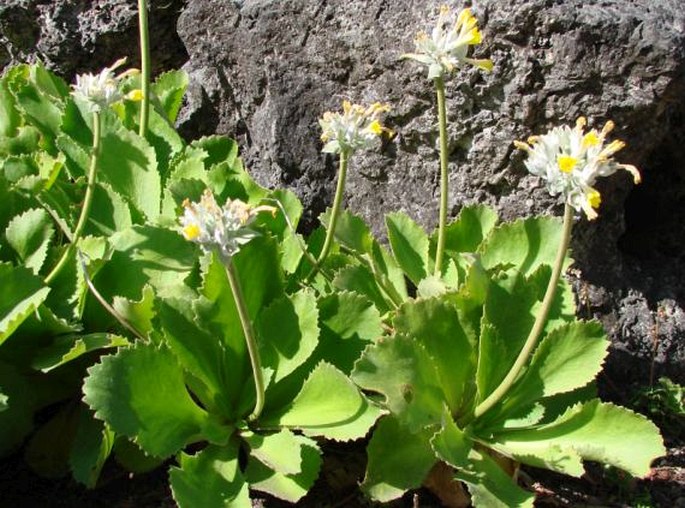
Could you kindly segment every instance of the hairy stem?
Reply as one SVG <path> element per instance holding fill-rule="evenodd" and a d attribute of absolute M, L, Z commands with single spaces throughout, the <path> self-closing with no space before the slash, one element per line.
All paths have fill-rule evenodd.
<path fill-rule="evenodd" d="M 445 243 L 447 220 L 448 196 L 448 155 L 447 132 L 445 96 L 445 89 L 443 79 L 439 77 L 434 80 L 436 89 L 437 105 L 438 110 L 440 153 L 440 201 L 439 222 L 438 237 L 435 262 L 435 277 L 441 276 Z"/>
<path fill-rule="evenodd" d="M 145 137 L 147 130 L 149 121 L 150 79 L 150 55 L 149 40 L 147 0 L 138 0 L 139 28 L 139 32 L 141 60 L 141 90 L 143 98 L 141 104 L 139 128 L 139 136 Z"/>
<path fill-rule="evenodd" d="M 348 154 L 344 149 L 340 154 L 338 178 L 334 200 L 332 207 L 331 215 L 324 244 L 317 260 L 317 262 L 309 276 L 309 278 L 316 274 L 328 255 L 333 242 L 336 227 L 341 208 L 344 191 L 348 161 Z"/>
<path fill-rule="evenodd" d="M 562 229 L 562 235 L 546 291 L 543 300 L 542 305 L 524 345 L 509 372 L 497 388 L 483 401 L 474 410 L 474 418 L 480 417 L 501 400 L 517 379 L 534 349 L 547 321 L 548 315 L 555 296 L 557 287 L 563 267 L 565 257 L 570 241 L 573 222 L 573 208 L 566 203 Z"/>
<path fill-rule="evenodd" d="M 232 261 L 229 257 L 228 259 L 224 259 L 224 263 L 229 282 L 239 316 L 245 339 L 252 368 L 256 394 L 256 399 L 255 406 L 252 413 L 248 419 L 253 422 L 258 419 L 264 406 L 265 396 L 265 385 L 261 365 L 261 361 L 255 336 L 251 321 L 246 307 L 242 290 L 239 279 Z"/>
<path fill-rule="evenodd" d="M 71 242 L 56 265 L 48 275 L 45 280 L 48 285 L 52 282 L 67 264 L 69 258 L 82 234 L 89 217 L 94 191 L 98 161 L 100 153 L 101 133 L 101 121 L 99 112 L 93 112 L 93 141 L 91 158 L 88 176 L 86 192 L 80 215 L 72 237 Z"/>

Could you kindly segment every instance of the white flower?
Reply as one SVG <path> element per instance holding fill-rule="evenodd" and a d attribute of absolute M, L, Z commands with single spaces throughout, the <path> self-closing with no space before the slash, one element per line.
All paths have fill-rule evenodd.
<path fill-rule="evenodd" d="M 635 166 L 617 163 L 611 157 L 626 145 L 623 141 L 615 140 L 605 146 L 605 138 L 614 127 L 613 122 L 608 121 L 600 132 L 593 128 L 585 134 L 586 119 L 581 117 L 577 120 L 575 128 L 567 126 L 556 127 L 544 135 L 530 137 L 527 143 L 515 141 L 515 145 L 529 154 L 524 164 L 532 174 L 539 176 L 545 180 L 547 188 L 551 195 L 564 194 L 567 203 L 577 211 L 582 210 L 591 221 L 598 216 L 595 209 L 599 207 L 601 200 L 601 195 L 594 187 L 597 178 L 611 175 L 619 169 L 624 169 L 631 173 L 636 184 L 640 182 L 640 174 Z"/>
<path fill-rule="evenodd" d="M 356 104 L 352 104 L 348 101 L 343 101 L 343 113 L 325 112 L 319 123 L 322 129 L 321 139 L 325 144 L 322 151 L 326 153 L 339 153 L 344 152 L 348 155 L 360 149 L 366 149 L 374 145 L 378 137 L 385 133 L 392 133 L 389 129 L 383 127 L 378 118 L 381 113 L 389 111 L 389 106 L 377 102 L 367 108 Z"/>
<path fill-rule="evenodd" d="M 72 85 L 73 90 L 72 94 L 80 97 L 91 103 L 91 112 L 98 112 L 112 104 L 125 98 L 133 100 L 138 100 L 142 99 L 140 90 L 136 90 L 126 95 L 122 94 L 119 88 L 119 81 L 128 76 L 138 71 L 134 69 L 130 69 L 116 76 L 113 71 L 125 63 L 126 57 L 118 60 L 111 66 L 104 69 L 98 74 L 94 75 L 89 73 L 78 75 L 76 78 L 76 84 Z"/>
<path fill-rule="evenodd" d="M 477 19 L 471 14 L 470 9 L 463 9 L 458 16 L 456 22 L 452 27 L 448 29 L 448 22 L 449 8 L 444 4 L 440 9 L 440 13 L 436 25 L 433 29 L 430 37 L 423 31 L 419 32 L 415 39 L 417 53 L 402 54 L 402 58 L 412 59 L 428 66 L 428 79 L 443 78 L 450 74 L 459 66 L 467 63 L 488 71 L 492 71 L 493 63 L 488 59 L 473 59 L 467 57 L 468 46 L 481 44 L 482 36 L 477 26 Z"/>
<path fill-rule="evenodd" d="M 259 212 L 266 211 L 276 214 L 276 208 L 269 206 L 263 206 L 253 207 L 238 199 L 234 200 L 228 199 L 223 207 L 219 207 L 211 191 L 205 190 L 199 203 L 184 201 L 184 213 L 179 220 L 182 227 L 181 232 L 186 239 L 198 243 L 206 253 L 216 249 L 223 258 L 228 259 L 239 251 L 240 247 L 260 234 L 249 227 Z"/>

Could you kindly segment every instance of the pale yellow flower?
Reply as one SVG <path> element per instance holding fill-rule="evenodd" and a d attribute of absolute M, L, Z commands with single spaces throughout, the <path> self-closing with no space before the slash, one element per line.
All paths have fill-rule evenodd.
<path fill-rule="evenodd" d="M 121 58 L 115 62 L 112 66 L 104 68 L 100 73 L 96 74 L 87 73 L 76 76 L 76 82 L 72 87 L 72 94 L 80 97 L 89 102 L 91 111 L 98 112 L 112 104 L 123 99 L 138 100 L 142 100 L 142 92 L 139 90 L 134 90 L 128 94 L 124 95 L 119 88 L 119 82 L 126 77 L 138 72 L 136 69 L 130 69 L 118 75 L 113 74 L 115 70 L 120 67 L 126 62 L 126 58 Z"/>
<path fill-rule="evenodd" d="M 367 107 L 343 101 L 343 113 L 335 112 L 325 112 L 319 123 L 322 129 L 321 140 L 325 143 L 322 151 L 326 153 L 339 153 L 344 152 L 348 155 L 360 149 L 367 149 L 373 146 L 381 135 L 392 132 L 381 124 L 379 118 L 381 114 L 390 110 L 389 106 L 381 103 L 375 103 Z"/>

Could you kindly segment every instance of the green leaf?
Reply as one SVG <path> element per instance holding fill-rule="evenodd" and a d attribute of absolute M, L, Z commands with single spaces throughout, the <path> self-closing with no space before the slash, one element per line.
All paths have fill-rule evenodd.
<path fill-rule="evenodd" d="M 362 254 L 370 252 L 374 240 L 370 230 L 366 223 L 359 217 L 346 210 L 340 212 L 335 232 L 335 237 L 337 241 L 348 249 L 357 253 Z M 319 218 L 320 222 L 327 227 L 329 223 L 331 210 L 327 209 Z"/>
<path fill-rule="evenodd" d="M 89 488 L 95 487 L 101 471 L 112 450 L 115 440 L 115 434 L 102 422 L 93 418 L 89 411 L 82 407 L 74 441 L 69 458 L 69 463 L 74 479 Z"/>
<path fill-rule="evenodd" d="M 149 454 L 161 457 L 170 456 L 185 446 L 192 437 L 200 433 L 207 422 L 207 414 L 195 404 L 185 386 L 184 373 L 168 348 L 138 343 L 129 349 L 120 349 L 116 355 L 102 357 L 101 362 L 88 369 L 88 376 L 83 383 L 84 401 L 95 411 L 96 417 L 108 423 L 114 431 L 132 438 Z"/>
<path fill-rule="evenodd" d="M 442 428 L 431 438 L 431 445 L 437 456 L 446 463 L 455 468 L 463 468 L 469 466 L 469 455 L 473 447 L 473 441 L 467 437 L 465 433 L 456 425 L 448 410 L 446 410 L 444 415 Z"/>
<path fill-rule="evenodd" d="M 358 265 L 348 265 L 338 271 L 335 276 L 333 284 L 338 290 L 354 292 L 364 296 L 372 301 L 381 314 L 384 314 L 390 310 L 390 307 L 386 301 L 386 298 L 379 288 L 375 281 L 372 273 L 366 266 Z"/>
<path fill-rule="evenodd" d="M 146 141 L 135 133 L 125 128 L 115 113 L 102 114 L 102 134 L 100 155 L 98 159 L 98 177 L 109 183 L 115 191 L 123 197 L 140 213 L 149 220 L 153 220 L 159 216 L 161 203 L 161 183 L 155 151 Z"/>
<path fill-rule="evenodd" d="M 608 342 L 601 324 L 597 322 L 574 322 L 554 330 L 545 337 L 537 348 L 522 380 L 514 387 L 509 396 L 516 401 L 516 405 L 525 405 L 541 398 L 571 391 L 584 386 L 594 380 L 601 370 L 605 358 L 608 353 Z"/>
<path fill-rule="evenodd" d="M 515 267 L 521 274 L 528 275 L 536 271 L 542 264 L 553 265 L 561 238 L 563 228 L 560 219 L 552 217 L 534 217 L 503 224 L 493 229 L 477 251 L 481 254 L 482 265 L 489 270 L 499 266 L 504 268 Z M 571 263 L 571 259 L 567 256 L 564 263 L 565 268 Z"/>
<path fill-rule="evenodd" d="M 445 236 L 445 248 L 448 251 L 459 252 L 476 252 L 481 243 L 488 235 L 494 227 L 498 220 L 497 212 L 486 205 L 464 206 L 460 211 L 456 219 L 447 226 Z"/>
<path fill-rule="evenodd" d="M 9 89 L 8 84 L 8 76 L 4 75 L 0 80 L 0 137 L 13 137 L 21 123 L 21 117 L 16 107 L 16 102 Z"/>
<path fill-rule="evenodd" d="M 637 477 L 642 477 L 649 473 L 651 461 L 666 453 L 658 428 L 646 418 L 621 407 L 594 399 L 586 403 L 574 406 L 554 422 L 527 429 L 512 430 L 497 434 L 491 442 L 492 446 L 522 462 L 539 467 L 543 467 L 575 476 L 580 476 L 583 472 L 580 460 L 568 460 L 574 457 L 606 463 L 622 469 Z"/>
<path fill-rule="evenodd" d="M 297 448 L 289 447 L 290 451 L 289 457 L 284 456 L 282 461 L 297 462 L 301 470 L 295 473 L 286 473 L 270 465 L 257 455 L 251 454 L 245 473 L 251 488 L 258 491 L 265 492 L 291 503 L 296 503 L 306 494 L 315 482 L 322 464 L 321 453 L 315 441 L 302 436 L 292 436 L 297 443 Z M 279 452 L 284 455 L 285 450 Z"/>
<path fill-rule="evenodd" d="M 407 216 L 399 211 L 386 215 L 385 220 L 389 239 L 396 261 L 409 278 L 416 285 L 430 273 L 429 258 L 429 240 L 423 229 Z"/>
<path fill-rule="evenodd" d="M 310 357 L 317 345 L 319 336 L 318 317 L 318 311 L 315 298 L 312 292 L 307 290 L 303 290 L 293 295 L 283 297 L 275 301 L 260 314 L 259 319 L 256 324 L 264 366 L 275 370 L 272 380 L 275 383 L 287 376 L 306 361 Z"/>
<path fill-rule="evenodd" d="M 79 408 L 72 405 L 66 405 L 59 408 L 55 414 L 51 415 L 50 419 L 36 430 L 31 437 L 26 447 L 24 454 L 25 461 L 30 465 L 31 469 L 41 476 L 52 478 L 58 478 L 66 475 L 69 469 L 69 457 L 76 427 L 79 420 Z"/>
<path fill-rule="evenodd" d="M 393 323 L 397 332 L 411 337 L 421 344 L 430 358 L 437 375 L 437 381 L 446 398 L 447 405 L 453 413 L 458 411 L 463 405 L 465 397 L 469 397 L 473 391 L 472 386 L 475 369 L 475 354 L 474 347 L 461 325 L 459 314 L 455 306 L 439 298 L 414 301 L 403 304 L 398 310 Z"/>
<path fill-rule="evenodd" d="M 132 226 L 133 223 L 129 206 L 124 198 L 119 194 L 107 183 L 101 182 L 94 185 L 93 196 L 93 201 L 96 205 L 92 207 L 85 230 L 86 234 L 111 236 L 117 232 L 122 231 Z"/>
<path fill-rule="evenodd" d="M 159 101 L 160 104 L 167 117 L 168 121 L 173 124 L 176 120 L 188 83 L 188 77 L 187 73 L 181 70 L 173 70 L 160 74 L 151 86 L 151 90 Z"/>
<path fill-rule="evenodd" d="M 312 440 L 293 434 L 289 429 L 283 429 L 274 434 L 257 434 L 250 432 L 243 433 L 242 437 L 246 441 L 250 448 L 250 456 L 256 458 L 262 463 L 275 471 L 279 472 L 286 475 L 292 475 L 302 472 L 302 466 L 300 453 L 303 443 L 313 444 Z"/>
<path fill-rule="evenodd" d="M 138 300 L 132 300 L 120 297 L 113 298 L 112 306 L 123 319 L 134 327 L 138 331 L 145 335 L 150 334 L 153 330 L 153 320 L 156 316 L 155 303 L 155 296 L 153 288 L 149 285 L 145 285 L 142 290 L 142 297 Z"/>
<path fill-rule="evenodd" d="M 15 331 L 17 327 L 33 313 L 47 297 L 51 289 L 44 286 L 43 280 L 33 274 L 31 270 L 23 267 L 14 267 L 6 263 L 0 263 L 0 279 L 2 283 L 0 287 L 0 345 Z"/>
<path fill-rule="evenodd" d="M 85 335 L 62 335 L 54 338 L 53 343 L 37 352 L 32 367 L 46 373 L 52 370 L 78 358 L 90 352 L 104 349 L 128 346 L 130 342 L 125 338 L 117 335 L 105 333 L 94 333 Z"/>
<path fill-rule="evenodd" d="M 174 499 L 180 508 L 214 507 L 219 508 L 252 508 L 247 484 L 240 470 L 238 462 L 238 444 L 232 441 L 230 446 L 223 447 L 209 446 L 195 455 L 189 455 L 182 452 L 179 456 L 179 467 L 171 467 L 169 474 L 171 487 Z"/>
<path fill-rule="evenodd" d="M 308 436 L 322 436 L 329 439 L 346 440 L 363 437 L 382 412 L 371 405 L 354 384 L 341 372 L 330 364 L 321 362 L 305 381 L 300 392 L 290 404 L 280 411 L 269 415 L 264 415 L 260 425 L 267 427 L 278 426 L 298 429 Z"/>
<path fill-rule="evenodd" d="M 512 478 L 507 475 L 495 461 L 486 454 L 472 448 L 469 454 L 469 468 L 455 470 L 455 477 L 466 483 L 472 498 L 473 506 L 493 508 L 508 508 L 512 507 L 533 508 L 534 495 L 518 487 Z"/>
<path fill-rule="evenodd" d="M 5 411 L 8 407 L 8 397 L 2 393 L 0 393 L 0 412 Z"/>
<path fill-rule="evenodd" d="M 423 427 L 440 422 L 446 398 L 440 383 L 440 375 L 436 366 L 436 359 L 432 358 L 420 341 L 406 336 L 399 335 L 389 338 L 385 338 L 368 347 L 356 364 L 351 377 L 360 388 L 382 394 L 385 398 L 384 404 L 392 414 L 412 431 L 417 431 Z"/>
<path fill-rule="evenodd" d="M 124 436 L 117 436 L 114 443 L 113 451 L 115 459 L 124 469 L 133 473 L 147 473 L 159 467 L 165 461 L 163 459 L 146 454 L 139 446 Z"/>
<path fill-rule="evenodd" d="M 37 275 L 44 263 L 50 241 L 54 233 L 51 219 L 46 211 L 39 208 L 29 210 L 15 217 L 8 225 L 5 231 L 6 238 L 26 267 L 31 269 Z"/>
<path fill-rule="evenodd" d="M 430 439 L 435 431 L 428 429 L 421 429 L 416 433 L 411 432 L 392 416 L 386 416 L 380 420 L 372 436 L 367 448 L 368 461 L 366 474 L 361 489 L 375 501 L 386 502 L 399 498 L 408 490 L 420 487 L 430 470 L 437 461 L 436 457 L 430 445 Z"/>

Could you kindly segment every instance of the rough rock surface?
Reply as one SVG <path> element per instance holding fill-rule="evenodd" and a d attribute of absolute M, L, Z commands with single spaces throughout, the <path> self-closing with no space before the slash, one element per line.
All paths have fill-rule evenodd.
<path fill-rule="evenodd" d="M 617 123 L 616 136 L 628 142 L 618 159 L 642 168 L 643 184 L 635 188 L 627 174 L 617 175 L 599 185 L 604 197 L 599 219 L 592 224 L 582 219 L 574 229 L 575 279 L 581 315 L 601 319 L 615 344 L 607 368 L 607 380 L 646 382 L 652 372 L 685 383 L 685 225 L 685 12 L 679 0 L 473 0 L 473 9 L 485 37 L 475 56 L 492 58 L 496 66 L 490 75 L 471 69 L 460 70 L 447 84 L 450 148 L 450 202 L 453 216 L 465 203 L 484 202 L 494 205 L 505 218 L 561 211 L 535 178 L 528 175 L 511 141 L 587 115 L 598 125 L 611 118 Z M 440 2 L 404 0 L 173 0 L 153 3 L 150 18 L 156 70 L 184 65 L 192 81 L 179 128 L 189 138 L 217 132 L 238 138 L 249 170 L 265 185 L 291 187 L 307 207 L 307 226 L 315 225 L 318 214 L 330 204 L 335 184 L 336 160 L 320 153 L 318 119 L 325 110 L 337 110 L 343 98 L 365 103 L 381 101 L 392 105 L 387 122 L 398 134 L 375 153 L 357 156 L 351 161 L 346 205 L 372 223 L 375 231 L 382 234 L 382 214 L 401 209 L 427 228 L 437 224 L 438 162 L 434 93 L 423 68 L 398 56 L 412 49 L 416 31 L 432 27 Z M 125 54 L 137 63 L 135 0 L 4 0 L 0 6 L 0 65 L 39 58 L 70 80 L 75 72 L 98 69 Z M 456 10 L 463 4 L 449 1 Z"/>
<path fill-rule="evenodd" d="M 128 57 L 131 66 L 139 67 L 137 0 L 1 0 L 0 5 L 0 68 L 13 64 L 41 60 L 49 68 L 69 79 L 77 73 L 98 70 L 124 56 Z M 187 60 L 187 55 L 175 29 L 176 21 L 185 2 L 181 0 L 169 0 L 162 2 L 150 2 L 151 8 L 149 15 L 152 60 L 156 71 L 179 67 Z"/>

